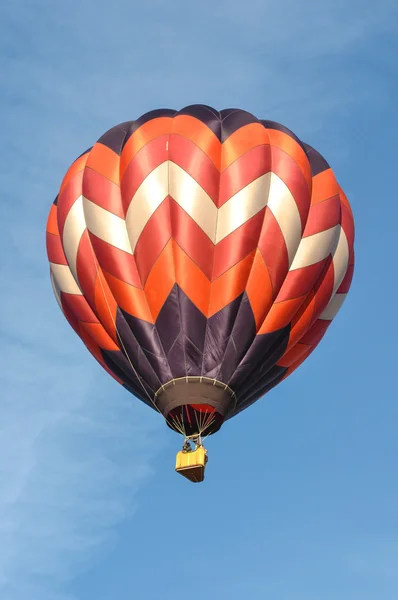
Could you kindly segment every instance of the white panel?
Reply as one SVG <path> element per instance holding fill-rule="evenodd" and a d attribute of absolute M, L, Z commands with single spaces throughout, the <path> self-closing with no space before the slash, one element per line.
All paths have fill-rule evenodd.
<path fill-rule="evenodd" d="M 165 161 L 150 173 L 141 184 L 134 195 L 130 203 L 126 216 L 126 224 L 130 247 L 130 251 L 134 252 L 136 245 L 141 234 L 149 220 L 159 206 L 168 195 L 168 161 Z"/>
<path fill-rule="evenodd" d="M 57 290 L 67 293 L 77 295 L 82 295 L 81 291 L 74 278 L 70 269 L 68 265 L 63 265 L 52 263 L 50 263 L 51 270 L 53 274 L 54 280 Z"/>
<path fill-rule="evenodd" d="M 270 173 L 266 173 L 246 186 L 231 198 L 219 209 L 216 234 L 216 244 L 223 239 L 238 228 L 263 209 L 267 204 L 270 182 Z"/>
<path fill-rule="evenodd" d="M 289 265 L 291 265 L 297 250 L 299 246 L 302 234 L 302 227 L 300 215 L 297 205 L 292 194 L 286 185 L 276 174 L 272 173 L 271 178 L 268 202 L 268 206 L 278 223 L 283 235 L 287 248 L 289 260 Z"/>

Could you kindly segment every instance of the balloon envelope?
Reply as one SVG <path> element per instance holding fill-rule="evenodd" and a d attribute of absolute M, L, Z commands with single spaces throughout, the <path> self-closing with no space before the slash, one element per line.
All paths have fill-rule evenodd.
<path fill-rule="evenodd" d="M 214 433 L 223 423 L 256 401 L 293 372 L 317 346 L 344 301 L 352 280 L 354 257 L 354 224 L 350 206 L 326 160 L 313 148 L 299 140 L 289 129 L 275 122 L 260 120 L 243 110 L 218 110 L 198 104 L 178 111 L 158 110 L 112 128 L 72 164 L 65 176 L 49 214 L 47 229 L 47 248 L 54 292 L 65 317 L 103 368 L 134 395 L 163 414 L 170 427 L 183 434 Z"/>

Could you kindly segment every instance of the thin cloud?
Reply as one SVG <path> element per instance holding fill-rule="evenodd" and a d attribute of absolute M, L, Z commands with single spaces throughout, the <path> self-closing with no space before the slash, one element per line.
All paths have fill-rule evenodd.
<path fill-rule="evenodd" d="M 133 406 L 126 396 L 117 392 L 112 382 L 101 381 L 101 389 L 96 382 L 100 376 L 99 369 L 86 360 L 77 345 L 69 344 L 57 352 L 45 347 L 46 340 L 39 339 L 37 344 L 3 336 L 1 357 L 2 369 L 1 386 L 2 392 L 0 438 L 0 535 L 2 542 L 0 549 L 0 595 L 7 600 L 38 600 L 63 598 L 63 586 L 113 541 L 113 527 L 135 510 L 135 495 L 152 474 L 150 444 L 151 433 L 156 434 L 155 427 L 148 424 L 145 407 Z M 57 341 L 63 347 L 63 339 Z"/>

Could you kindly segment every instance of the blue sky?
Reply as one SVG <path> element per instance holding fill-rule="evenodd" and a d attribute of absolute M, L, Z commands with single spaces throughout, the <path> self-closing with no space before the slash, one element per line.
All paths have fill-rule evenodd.
<path fill-rule="evenodd" d="M 1 127 L 0 270 L 0 598 L 6 600 L 129 600 L 133 598 L 175 600 L 194 590 L 210 600 L 375 600 L 398 599 L 397 360 L 396 283 L 396 156 L 398 76 L 398 6 L 395 0 L 367 1 L 347 0 L 256 0 L 211 2 L 95 0 L 2 0 L 0 7 L 0 123 Z M 237 106 L 285 124 L 327 157 L 352 204 L 356 219 L 357 270 L 350 296 L 317 352 L 290 379 L 208 441 L 210 459 L 206 483 L 195 487 L 173 473 L 174 455 L 181 440 L 164 426 L 159 416 L 136 401 L 101 371 L 64 320 L 51 293 L 44 242 L 47 210 L 69 163 L 111 126 L 162 105 L 176 109 L 198 101 L 220 108 Z"/>

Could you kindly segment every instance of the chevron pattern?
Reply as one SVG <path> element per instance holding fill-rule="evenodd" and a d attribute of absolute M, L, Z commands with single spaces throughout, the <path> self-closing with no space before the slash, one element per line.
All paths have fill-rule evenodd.
<path fill-rule="evenodd" d="M 232 417 L 258 399 L 294 371 L 315 349 L 344 301 L 351 285 L 354 263 L 354 223 L 350 205 L 325 158 L 280 124 L 261 120 L 242 110 L 218 111 L 200 104 L 178 111 L 154 111 L 110 130 L 72 164 L 65 176 L 49 215 L 47 227 L 47 248 L 54 292 L 65 317 L 104 370 L 151 407 L 157 390 L 172 379 L 190 376 L 207 376 L 229 385 L 238 398 Z"/>

